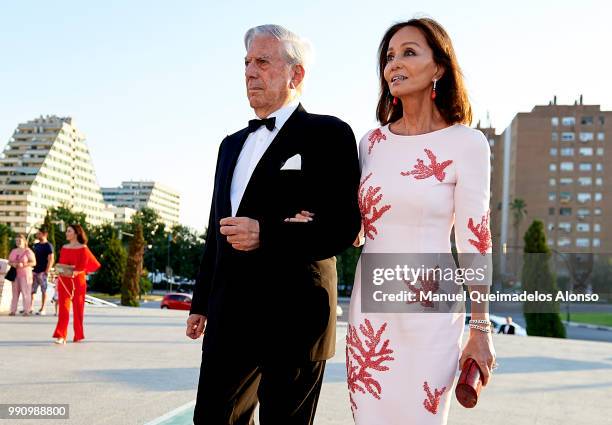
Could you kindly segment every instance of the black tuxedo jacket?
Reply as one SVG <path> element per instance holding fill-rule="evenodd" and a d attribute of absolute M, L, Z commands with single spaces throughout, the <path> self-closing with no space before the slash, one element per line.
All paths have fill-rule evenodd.
<path fill-rule="evenodd" d="M 355 137 L 349 125 L 334 117 L 308 114 L 300 104 L 278 133 L 254 170 L 235 216 L 258 220 L 260 228 L 260 248 L 249 252 L 234 250 L 220 231 L 220 219 L 231 216 L 230 185 L 239 154 L 249 133 L 246 128 L 226 137 L 221 144 L 218 155 L 213 196 L 204 250 L 194 291 L 191 312 L 205 315 L 208 319 L 203 346 L 204 351 L 223 356 L 235 353 L 264 360 L 275 358 L 318 361 L 332 357 L 335 349 L 337 278 L 334 257 L 352 244 L 360 229 L 360 216 L 357 194 L 360 176 Z M 285 223 L 284 219 L 293 216 L 303 209 L 315 213 L 314 221 L 307 223 Z M 281 170 L 285 161 L 298 153 L 302 159 L 302 170 Z"/>

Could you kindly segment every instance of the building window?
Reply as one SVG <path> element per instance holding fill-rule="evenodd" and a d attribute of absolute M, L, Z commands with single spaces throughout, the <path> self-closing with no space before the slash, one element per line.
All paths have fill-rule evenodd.
<path fill-rule="evenodd" d="M 587 238 L 577 238 L 576 241 L 576 247 L 585 248 L 589 247 L 590 245 L 590 240 Z"/>
<path fill-rule="evenodd" d="M 596 179 L 595 177 L 595 185 L 600 186 L 602 186 L 603 180 L 601 177 L 597 177 Z"/>
<path fill-rule="evenodd" d="M 591 200 L 591 193 L 578 193 L 577 196 L 577 200 L 579 203 L 583 203 L 587 202 Z"/>
<path fill-rule="evenodd" d="M 600 247 L 600 239 L 598 238 L 594 238 L 593 241 L 593 247 Z"/>
<path fill-rule="evenodd" d="M 592 125 L 593 123 L 593 116 L 582 116 L 581 120 L 581 124 L 584 125 Z"/>
<path fill-rule="evenodd" d="M 548 200 L 551 201 L 555 201 L 556 199 L 556 193 L 554 192 L 548 192 Z"/>
<path fill-rule="evenodd" d="M 559 196 L 560 202 L 565 204 L 570 202 L 572 198 L 571 192 L 560 192 Z"/>
<path fill-rule="evenodd" d="M 592 156 L 593 154 L 593 148 L 589 147 L 583 147 L 579 149 L 579 155 L 582 156 Z"/>
<path fill-rule="evenodd" d="M 596 232 L 600 232 L 601 230 L 601 225 L 599 223 L 595 223 L 593 226 L 593 231 Z"/>
<path fill-rule="evenodd" d="M 579 170 L 582 171 L 591 171 L 592 169 L 592 163 L 588 162 L 583 162 L 579 164 Z"/>
<path fill-rule="evenodd" d="M 574 167 L 573 164 L 573 162 L 561 162 L 560 166 L 560 170 L 563 171 L 573 171 Z"/>
<path fill-rule="evenodd" d="M 599 163 L 597 163 L 596 166 L 596 171 L 603 171 L 603 164 Z"/>
<path fill-rule="evenodd" d="M 550 216 L 554 216 L 555 214 L 555 209 L 554 207 L 550 207 L 549 210 L 549 214 Z"/>
<path fill-rule="evenodd" d="M 605 140 L 605 136 L 603 132 L 598 132 L 597 135 L 597 140 L 599 141 L 603 141 Z"/>
<path fill-rule="evenodd" d="M 570 238 L 566 237 L 560 237 L 557 242 L 559 247 L 568 246 L 572 243 L 571 242 Z"/>
<path fill-rule="evenodd" d="M 557 148 L 550 148 L 550 155 L 553 156 L 557 156 Z"/>
<path fill-rule="evenodd" d="M 549 186 L 554 187 L 556 184 L 556 179 L 552 178 L 550 178 L 549 181 Z"/>
<path fill-rule="evenodd" d="M 565 126 L 571 126 L 575 125 L 575 117 L 563 117 L 562 120 L 562 125 Z"/>
<path fill-rule="evenodd" d="M 571 232 L 571 223 L 567 222 L 561 222 L 558 224 L 558 228 L 563 231 L 568 233 Z"/>
<path fill-rule="evenodd" d="M 554 228 L 554 223 L 552 222 L 548 222 L 547 224 L 547 228 L 550 233 Z"/>
<path fill-rule="evenodd" d="M 561 148 L 560 150 L 561 156 L 573 156 L 574 154 L 574 148 L 568 147 L 570 148 Z"/>
<path fill-rule="evenodd" d="M 559 122 L 559 118 L 557 117 L 552 117 L 551 120 L 551 126 L 555 127 L 558 126 Z"/>
<path fill-rule="evenodd" d="M 602 114 L 600 117 L 599 115 L 599 122 L 601 126 L 602 124 L 602 127 L 605 123 L 605 118 Z"/>
<path fill-rule="evenodd" d="M 594 198 L 595 202 L 597 202 L 601 201 L 603 197 L 602 193 L 598 193 L 600 192 L 594 194 Z"/>
<path fill-rule="evenodd" d="M 553 172 L 557 170 L 556 163 L 550 163 L 549 166 L 549 171 Z"/>
<path fill-rule="evenodd" d="M 576 231 L 579 232 L 588 232 L 590 231 L 590 227 L 589 223 L 577 223 L 576 226 Z"/>
<path fill-rule="evenodd" d="M 551 138 L 552 142 L 557 142 L 558 140 L 558 134 L 557 132 L 553 132 L 551 135 Z"/>
<path fill-rule="evenodd" d="M 594 211 L 594 215 L 597 216 L 601 216 L 602 214 L 602 209 L 600 208 L 595 208 Z"/>
<path fill-rule="evenodd" d="M 559 209 L 559 214 L 562 216 L 571 216 L 572 212 L 572 209 L 568 207 L 563 207 Z"/>
<path fill-rule="evenodd" d="M 592 132 L 580 132 L 579 134 L 579 138 L 581 142 L 586 142 L 594 140 L 594 136 Z"/>
<path fill-rule="evenodd" d="M 603 147 L 600 147 L 596 148 L 596 155 L 601 156 L 603 156 L 604 152 L 604 151 Z"/>
<path fill-rule="evenodd" d="M 562 141 L 574 141 L 575 139 L 575 134 L 572 132 L 563 132 L 561 138 Z"/>
<path fill-rule="evenodd" d="M 583 218 L 589 216 L 590 214 L 590 210 L 587 208 L 579 208 L 577 211 L 577 215 L 579 218 Z"/>
<path fill-rule="evenodd" d="M 590 186 L 592 185 L 592 181 L 591 177 L 579 177 L 577 180 L 577 181 L 580 186 Z"/>

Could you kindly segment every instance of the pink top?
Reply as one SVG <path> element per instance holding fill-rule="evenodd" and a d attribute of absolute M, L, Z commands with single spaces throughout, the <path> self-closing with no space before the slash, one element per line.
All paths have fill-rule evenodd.
<path fill-rule="evenodd" d="M 23 251 L 19 252 L 20 248 L 14 248 L 9 255 L 9 262 L 18 262 L 27 263 L 35 260 L 35 256 L 32 250 L 28 248 Z M 32 266 L 26 267 L 16 267 L 16 278 L 26 278 L 28 282 L 32 282 L 33 277 L 32 274 Z"/>

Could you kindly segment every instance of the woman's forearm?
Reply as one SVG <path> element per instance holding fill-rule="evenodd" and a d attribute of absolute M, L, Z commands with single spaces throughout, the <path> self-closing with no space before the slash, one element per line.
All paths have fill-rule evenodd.
<path fill-rule="evenodd" d="M 488 285 L 468 285 L 470 295 L 475 292 L 476 292 L 478 296 L 470 296 L 471 302 L 471 320 L 489 320 L 489 307 L 488 303 L 487 296 L 490 292 L 490 289 Z M 474 300 L 475 297 L 478 300 Z M 481 301 L 484 299 L 486 301 Z"/>

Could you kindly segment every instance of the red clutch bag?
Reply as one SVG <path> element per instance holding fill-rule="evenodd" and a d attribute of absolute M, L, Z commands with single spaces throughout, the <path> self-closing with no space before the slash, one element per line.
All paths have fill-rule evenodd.
<path fill-rule="evenodd" d="M 456 397 L 459 403 L 466 408 L 472 408 L 476 406 L 478 399 L 478 397 L 482 387 L 481 371 L 476 362 L 472 358 L 468 358 L 464 363 L 455 391 Z"/>

